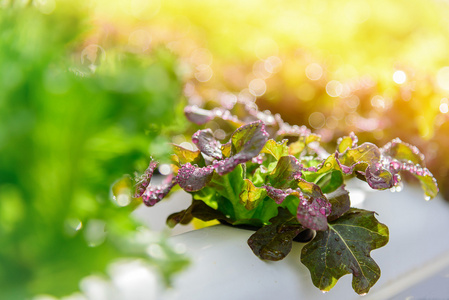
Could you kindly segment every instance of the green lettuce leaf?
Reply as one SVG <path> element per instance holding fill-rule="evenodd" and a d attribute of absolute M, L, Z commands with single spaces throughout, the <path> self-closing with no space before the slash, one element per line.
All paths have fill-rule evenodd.
<path fill-rule="evenodd" d="M 281 157 L 289 155 L 287 143 L 287 139 L 281 142 L 277 142 L 272 139 L 271 139 L 267 141 L 265 145 L 261 151 L 261 153 L 266 153 L 272 155 L 276 160 L 280 160 Z"/>
<path fill-rule="evenodd" d="M 201 167 L 205 165 L 203 156 L 201 154 L 200 150 L 194 151 L 186 149 L 178 145 L 173 144 L 172 147 L 174 154 L 172 157 L 172 159 L 177 166 L 180 167 L 185 164 L 188 163 L 195 164 Z"/>
<path fill-rule="evenodd" d="M 251 210 L 257 207 L 262 200 L 267 196 L 267 192 L 266 189 L 257 187 L 248 179 L 244 179 L 243 181 L 243 185 L 242 190 L 239 195 L 241 203 L 245 206 L 246 209 Z"/>

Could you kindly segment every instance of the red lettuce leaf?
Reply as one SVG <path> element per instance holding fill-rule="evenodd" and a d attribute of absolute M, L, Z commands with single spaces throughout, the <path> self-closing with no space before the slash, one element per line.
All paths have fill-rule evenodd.
<path fill-rule="evenodd" d="M 263 148 L 266 143 L 268 139 L 268 134 L 265 130 L 265 124 L 261 121 L 256 121 L 240 127 L 236 130 L 234 132 L 231 137 L 232 147 L 232 153 L 235 155 L 239 153 L 244 153 L 247 155 L 251 156 L 251 158 L 257 156 Z"/>
<path fill-rule="evenodd" d="M 215 139 L 211 129 L 206 129 L 204 130 L 200 130 L 195 133 L 192 137 L 192 142 L 197 145 L 197 146 L 201 152 L 211 157 L 219 160 L 223 158 L 223 156 L 221 150 L 221 144 Z"/>
<path fill-rule="evenodd" d="M 231 156 L 223 160 L 214 161 L 213 166 L 219 175 L 223 175 L 232 171 L 239 164 L 249 161 L 258 155 L 264 146 L 268 139 L 268 133 L 264 130 L 265 125 L 260 121 L 255 121 L 257 122 L 250 123 L 239 128 L 231 135 L 231 149 L 230 154 Z"/>
<path fill-rule="evenodd" d="M 380 189 L 378 190 L 387 189 L 393 187 L 394 183 L 393 179 L 393 175 L 379 163 L 374 163 L 366 168 L 365 174 L 366 180 L 370 187 L 374 189 Z"/>
<path fill-rule="evenodd" d="M 286 257 L 292 248 L 293 239 L 304 229 L 297 221 L 294 215 L 291 214 L 288 209 L 278 207 L 278 215 L 270 220 L 270 224 L 264 226 L 255 232 L 248 240 L 248 244 L 256 256 L 264 260 L 277 261 Z"/>
<path fill-rule="evenodd" d="M 331 205 L 329 201 L 324 197 L 311 198 L 307 201 L 305 197 L 300 198 L 299 205 L 297 211 L 297 218 L 300 223 L 305 227 L 311 229 L 320 231 L 328 229 L 328 225 L 327 218 L 331 212 Z"/>
<path fill-rule="evenodd" d="M 171 190 L 176 184 L 176 179 L 174 178 L 168 177 L 165 183 L 161 185 L 157 186 L 149 186 L 145 191 L 142 196 L 143 203 L 148 206 L 153 206 L 164 198 Z"/>
<path fill-rule="evenodd" d="M 331 204 L 332 205 L 332 209 L 330 214 L 328 217 L 328 221 L 332 221 L 339 218 L 340 217 L 350 209 L 350 204 L 349 192 L 346 190 L 344 185 L 343 185 L 338 188 L 338 189 L 331 193 L 325 195 Z"/>
<path fill-rule="evenodd" d="M 240 121 L 237 117 L 232 115 L 229 110 L 221 108 L 217 108 L 210 110 L 200 108 L 195 105 L 190 105 L 192 106 L 187 106 L 184 110 L 185 115 L 189 121 L 198 125 L 203 125 L 212 120 L 216 118 L 219 118 L 223 120 L 229 121 L 235 125 L 240 126 L 244 124 L 244 122 Z"/>
<path fill-rule="evenodd" d="M 323 291 L 328 291 L 335 285 L 339 278 L 347 274 L 353 274 L 352 287 L 359 294 L 363 294 L 367 293 L 380 277 L 380 268 L 370 256 L 370 252 L 385 245 L 388 241 L 388 228 L 383 224 L 379 223 L 375 217 L 373 212 L 357 209 L 352 209 L 339 218 L 329 223 L 329 228 L 325 231 L 317 232 L 316 238 L 303 247 L 301 255 L 301 262 L 309 269 L 314 285 Z"/>
<path fill-rule="evenodd" d="M 137 179 L 136 180 L 138 181 L 135 187 L 135 189 L 134 198 L 138 198 L 141 197 L 149 185 L 155 169 L 156 168 L 158 164 L 155 160 L 151 160 L 148 167 L 142 175 Z"/>
<path fill-rule="evenodd" d="M 277 188 L 267 185 L 262 186 L 264 187 L 266 191 L 268 196 L 272 199 L 278 204 L 282 204 L 286 197 L 293 194 L 294 195 L 298 198 L 300 197 L 301 193 L 300 191 L 289 188 L 285 189 Z"/>
<path fill-rule="evenodd" d="M 194 105 L 190 106 L 185 107 L 184 111 L 185 115 L 190 122 L 200 125 L 206 124 L 208 122 L 214 119 L 215 115 L 216 114 L 212 111 L 203 109 L 198 107 Z"/>
<path fill-rule="evenodd" d="M 176 176 L 176 180 L 179 185 L 183 189 L 188 192 L 192 192 L 197 191 L 205 187 L 212 178 L 214 170 L 212 166 L 208 166 L 200 168 L 188 163 L 181 167 L 178 171 L 178 175 Z"/>

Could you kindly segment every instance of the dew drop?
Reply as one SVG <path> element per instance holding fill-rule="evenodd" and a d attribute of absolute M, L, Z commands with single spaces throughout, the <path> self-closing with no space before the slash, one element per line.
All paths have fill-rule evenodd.
<path fill-rule="evenodd" d="M 424 200 L 427 201 L 431 200 L 431 197 L 429 195 L 425 195 Z"/>
<path fill-rule="evenodd" d="M 319 210 L 322 215 L 326 215 L 326 209 L 323 207 L 322 206 Z"/>
<path fill-rule="evenodd" d="M 393 170 L 398 171 L 400 169 L 401 165 L 398 161 L 392 161 L 391 163 L 390 161 L 390 166 Z"/>
<path fill-rule="evenodd" d="M 322 290 L 320 291 L 324 294 L 328 292 L 329 291 Z"/>
<path fill-rule="evenodd" d="M 424 172 L 422 168 L 417 168 L 416 173 L 416 175 L 421 176 L 423 176 Z"/>
<path fill-rule="evenodd" d="M 363 294 L 359 294 L 359 296 L 366 296 L 368 294 L 366 293 L 361 293 Z"/>
<path fill-rule="evenodd" d="M 403 186 L 402 182 L 399 182 L 396 186 L 396 192 L 401 192 L 403 188 Z"/>
<path fill-rule="evenodd" d="M 312 216 L 316 216 L 316 212 L 314 210 L 310 210 L 312 211 L 309 211 L 309 214 Z"/>

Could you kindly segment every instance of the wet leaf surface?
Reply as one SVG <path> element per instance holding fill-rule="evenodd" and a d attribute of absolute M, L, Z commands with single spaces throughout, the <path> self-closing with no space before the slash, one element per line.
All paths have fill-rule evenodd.
<path fill-rule="evenodd" d="M 328 221 L 332 221 L 338 218 L 348 211 L 350 208 L 350 202 L 349 193 L 346 189 L 345 191 L 344 185 L 343 185 L 333 192 L 328 194 L 326 194 L 327 200 L 328 199 L 332 206 L 331 213 L 328 217 Z"/>
<path fill-rule="evenodd" d="M 425 193 L 425 198 L 426 200 L 430 200 L 436 197 L 439 191 L 439 189 L 436 181 L 432 174 L 428 174 L 430 175 L 418 176 L 420 175 L 414 175 L 417 177 L 421 184 L 421 186 Z"/>
<path fill-rule="evenodd" d="M 328 229 L 327 217 L 329 216 L 331 209 L 331 205 L 327 199 L 323 195 L 323 197 L 310 198 L 309 200 L 301 199 L 300 200 L 297 211 L 297 218 L 302 225 L 307 228 L 320 231 Z"/>
<path fill-rule="evenodd" d="M 290 156 L 284 156 L 280 158 L 275 168 L 271 173 L 271 174 L 267 176 L 266 180 L 274 187 L 279 188 L 291 188 L 293 183 L 292 182 L 296 176 L 300 174 L 300 167 L 298 163 L 297 164 L 297 160 L 294 156 L 288 155 Z"/>
<path fill-rule="evenodd" d="M 370 256 L 370 252 L 385 245 L 388 241 L 388 228 L 384 225 L 378 222 L 374 216 L 374 212 L 357 209 L 351 209 L 350 211 L 334 221 L 329 223 L 329 227 L 327 231 L 318 232 L 314 240 L 304 246 L 301 255 L 301 262 L 309 269 L 314 285 L 323 291 L 328 291 L 335 285 L 339 278 L 347 274 L 353 274 L 352 287 L 359 294 L 367 293 L 370 289 L 380 277 L 380 268 Z"/>
<path fill-rule="evenodd" d="M 135 191 L 134 196 L 136 198 L 141 197 L 149 185 L 155 169 L 156 168 L 158 164 L 156 161 L 152 160 L 149 165 L 148 167 L 142 175 L 137 179 L 138 181 L 135 187 Z"/>
<path fill-rule="evenodd" d="M 256 187 L 250 180 L 244 178 L 243 183 L 242 191 L 239 195 L 240 199 L 242 203 L 245 207 L 246 209 L 251 210 L 255 208 L 267 195 L 267 191 L 263 188 Z"/>
<path fill-rule="evenodd" d="M 214 162 L 214 167 L 218 174 L 223 175 L 232 171 L 239 164 L 249 161 L 260 153 L 268 139 L 268 133 L 265 131 L 263 122 L 256 122 L 250 123 L 239 128 L 231 135 L 231 150 L 228 158 Z M 226 152 L 225 157 L 227 154 L 227 150 L 222 152 Z"/>
<path fill-rule="evenodd" d="M 349 136 L 345 136 L 337 140 L 337 150 L 339 153 L 343 153 L 344 152 L 348 149 L 356 148 L 357 147 L 358 139 L 356 135 L 352 132 L 351 132 Z"/>
<path fill-rule="evenodd" d="M 266 153 L 271 155 L 277 160 L 278 160 L 283 156 L 289 155 L 288 151 L 287 142 L 286 140 L 282 142 L 277 142 L 272 139 L 271 139 L 267 141 L 265 145 L 261 151 L 261 153 Z"/>
<path fill-rule="evenodd" d="M 376 145 L 369 143 L 363 143 L 363 144 L 353 149 L 347 149 L 343 154 L 339 155 L 339 159 L 342 164 L 346 166 L 351 166 L 357 163 L 359 164 L 363 162 L 364 163 L 371 164 L 372 161 L 379 161 L 381 153 L 379 149 Z"/>
<path fill-rule="evenodd" d="M 199 168 L 201 167 L 196 167 L 189 163 L 187 163 L 181 167 L 178 171 L 178 175 L 176 177 L 177 182 L 181 188 L 188 192 L 197 191 L 205 187 L 207 183 L 211 180 L 213 175 L 214 169 L 210 166 Z"/>
<path fill-rule="evenodd" d="M 265 260 L 277 261 L 285 258 L 291 250 L 294 238 L 304 229 L 301 225 L 297 223 L 295 216 L 290 213 L 286 208 L 278 208 L 278 215 L 270 220 L 271 224 L 261 228 L 252 235 L 248 240 L 248 244 L 256 256 Z"/>
<path fill-rule="evenodd" d="M 325 174 L 318 179 L 317 184 L 317 185 L 321 187 L 323 193 L 329 193 L 334 191 L 340 186 L 343 184 L 344 180 L 342 172 L 338 170 L 334 170 L 330 172 Z"/>
<path fill-rule="evenodd" d="M 375 167 L 375 165 L 372 165 L 366 168 L 365 174 L 366 180 L 369 185 L 371 188 L 380 190 L 387 189 L 391 188 L 393 185 L 393 177 L 391 173 L 387 170 L 381 167 Z"/>
<path fill-rule="evenodd" d="M 192 142 L 197 145 L 197 146 L 201 152 L 213 158 L 218 159 L 222 159 L 223 156 L 221 150 L 221 144 L 214 137 L 213 133 L 211 129 L 206 129 L 204 130 L 200 130 L 195 133 L 192 137 Z"/>
<path fill-rule="evenodd" d="M 268 139 L 268 134 L 265 130 L 265 125 L 260 121 L 250 123 L 239 128 L 233 133 L 231 138 L 232 146 L 232 151 L 234 155 L 241 153 L 243 157 L 250 156 L 251 158 L 257 156 L 263 148 Z"/>
<path fill-rule="evenodd" d="M 424 157 L 416 146 L 411 145 L 402 141 L 398 137 L 385 145 L 382 149 L 384 153 L 384 155 L 389 156 L 397 160 L 402 161 L 410 161 L 415 164 L 419 164 L 424 167 Z"/>
<path fill-rule="evenodd" d="M 187 163 L 195 164 L 199 166 L 204 166 L 204 159 L 201 154 L 200 150 L 194 151 L 190 150 L 182 147 L 178 145 L 173 145 L 173 151 L 175 155 L 174 161 L 176 162 L 179 167 Z"/>
<path fill-rule="evenodd" d="M 148 206 L 153 206 L 164 198 L 171 190 L 176 184 L 176 180 L 174 179 L 170 179 L 170 177 L 169 176 L 167 182 L 166 182 L 161 185 L 155 186 L 149 186 L 145 191 L 142 196 L 143 203 Z"/>

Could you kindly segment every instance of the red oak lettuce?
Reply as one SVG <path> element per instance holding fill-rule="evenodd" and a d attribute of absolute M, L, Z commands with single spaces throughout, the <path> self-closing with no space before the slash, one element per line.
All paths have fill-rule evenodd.
<path fill-rule="evenodd" d="M 435 197 L 438 192 L 437 184 L 431 173 L 424 165 L 424 158 L 417 148 L 397 139 L 380 148 L 370 143 L 359 144 L 355 133 L 339 139 L 335 151 L 330 154 L 320 145 L 320 137 L 305 127 L 287 124 L 277 115 L 248 109 L 244 121 L 226 109 L 218 108 L 207 110 L 191 105 L 184 110 L 187 118 L 194 123 L 202 125 L 215 120 L 237 127 L 225 144 L 216 139 L 211 129 L 201 129 L 193 134 L 192 139 L 198 150 L 194 151 L 173 144 L 173 172 L 161 186 L 151 186 L 150 181 L 158 163 L 152 161 L 143 175 L 136 180 L 135 197 L 140 198 L 148 206 L 154 205 L 167 195 L 175 185 L 192 194 L 192 205 L 185 210 L 171 215 L 167 221 L 168 225 L 188 224 L 194 217 L 205 221 L 216 220 L 226 224 L 252 226 L 256 231 L 248 240 L 249 246 L 258 257 L 267 260 L 280 260 L 290 252 L 294 240 L 301 232 L 313 230 L 317 232 L 315 238 L 303 247 L 301 260 L 310 270 L 313 283 L 324 292 L 332 288 L 341 276 L 351 273 L 353 277 L 353 289 L 360 294 L 367 293 L 380 276 L 380 269 L 370 256 L 370 251 L 388 243 L 388 228 L 377 221 L 373 212 L 351 208 L 349 194 L 345 187 L 345 180 L 354 177 L 365 180 L 371 188 L 380 190 L 394 188 L 400 184 L 402 172 L 408 172 L 420 181 L 427 200 Z"/>

